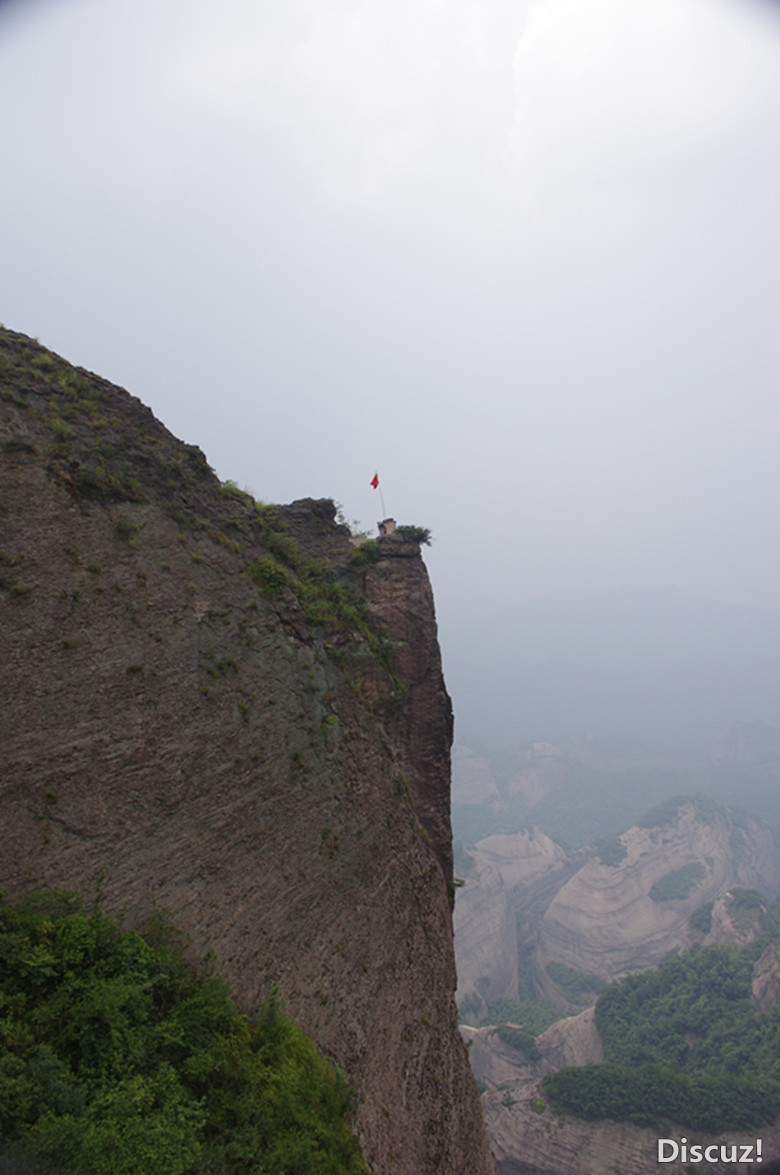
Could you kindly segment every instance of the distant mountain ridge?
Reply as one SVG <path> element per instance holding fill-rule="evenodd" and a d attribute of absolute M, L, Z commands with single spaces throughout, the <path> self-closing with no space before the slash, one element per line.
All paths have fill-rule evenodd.
<path fill-rule="evenodd" d="M 445 629 L 445 668 L 455 705 L 458 741 L 476 740 L 510 749 L 540 738 L 551 742 L 593 729 L 632 734 L 659 748 L 701 754 L 734 722 L 762 721 L 780 725 L 780 610 L 723 603 L 673 587 L 626 587 L 618 589 L 567 591 L 512 606 L 475 612 Z"/>

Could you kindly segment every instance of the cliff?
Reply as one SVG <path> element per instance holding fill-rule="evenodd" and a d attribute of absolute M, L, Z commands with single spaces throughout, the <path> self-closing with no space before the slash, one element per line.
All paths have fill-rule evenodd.
<path fill-rule="evenodd" d="M 191 935 L 193 957 L 211 951 L 243 1010 L 250 1012 L 275 984 L 293 1017 L 344 1070 L 356 1093 L 355 1127 L 370 1165 L 380 1175 L 486 1175 L 494 1170 L 475 1087 L 457 1030 L 450 902 L 449 755 L 452 711 L 442 678 L 430 586 L 417 546 L 389 537 L 361 556 L 327 500 L 261 508 L 234 487 L 220 485 L 198 448 L 178 443 L 137 399 L 13 332 L 0 331 L 0 742 L 3 747 L 0 883 L 11 897 L 47 885 L 73 889 L 136 922 L 162 907 Z"/>
<path fill-rule="evenodd" d="M 483 1003 L 483 1015 L 487 1012 L 486 1003 L 501 997 L 515 997 L 518 989 L 518 958 L 520 952 L 529 948 L 527 932 L 518 938 L 518 918 L 526 924 L 532 911 L 540 905 L 539 915 L 576 866 L 567 863 L 565 852 L 537 828 L 510 834 L 498 834 L 482 839 L 471 855 L 471 870 L 457 896 L 454 919 L 456 952 L 458 964 L 458 989 L 456 996 L 459 1003 L 469 995 L 478 995 Z"/>
<path fill-rule="evenodd" d="M 602 983 L 656 964 L 673 949 L 686 949 L 696 942 L 743 945 L 756 933 L 747 911 L 734 911 L 731 889 L 756 889 L 773 897 L 780 889 L 780 857 L 770 829 L 751 817 L 697 797 L 668 800 L 598 853 L 589 848 L 568 855 L 538 829 L 483 838 L 470 853 L 471 865 L 465 885 L 458 893 L 455 912 L 455 941 L 459 974 L 458 1002 L 479 996 L 481 1019 L 490 1000 L 516 994 L 519 958 L 532 958 L 534 993 L 565 1013 L 577 1007 L 553 976 L 561 965 L 594 983 L 580 990 L 581 1004 L 592 1001 Z M 698 911 L 702 929 L 691 918 Z"/>

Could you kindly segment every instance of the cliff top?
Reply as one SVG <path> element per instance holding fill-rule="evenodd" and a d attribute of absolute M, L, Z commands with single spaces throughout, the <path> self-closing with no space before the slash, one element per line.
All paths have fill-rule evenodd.
<path fill-rule="evenodd" d="M 452 713 L 442 676 L 430 584 L 417 546 L 391 535 L 356 550 L 329 501 L 307 499 L 284 506 L 263 506 L 229 483 L 220 484 L 199 448 L 179 443 L 137 399 L 12 331 L 0 332 L 0 736 L 4 759 L 0 788 L 0 883 L 12 898 L 31 889 L 62 886 L 138 922 L 162 907 L 191 936 L 194 955 L 212 951 L 242 1010 L 252 1013 L 276 985 L 294 1019 L 342 1069 L 355 1089 L 356 1129 L 376 1175 L 486 1175 L 493 1170 L 476 1092 L 457 1031 L 450 903 L 452 880 L 449 778 Z"/>

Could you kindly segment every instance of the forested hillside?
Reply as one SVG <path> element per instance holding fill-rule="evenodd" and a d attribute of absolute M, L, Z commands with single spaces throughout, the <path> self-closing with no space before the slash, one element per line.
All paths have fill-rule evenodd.
<path fill-rule="evenodd" d="M 224 981 L 208 968 L 197 971 L 184 964 L 181 935 L 159 918 L 150 923 L 144 935 L 124 929 L 99 909 L 87 914 L 73 896 L 51 891 L 0 909 L 0 954 L 3 990 L 0 999 L 0 1146 L 4 1154 L 36 1172 L 63 1171 L 79 1175 L 291 1175 L 304 1170 L 315 1175 L 360 1175 L 367 1170 L 346 1121 L 351 1099 L 345 1082 L 285 1015 L 279 998 L 270 996 L 255 1022 L 237 1013 Z"/>
<path fill-rule="evenodd" d="M 667 1117 L 696 1130 L 722 1131 L 756 1127 L 774 1120 L 780 1110 L 780 1006 L 776 1005 L 759 1012 L 751 999 L 754 967 L 763 950 L 780 932 L 780 902 L 767 903 L 748 890 L 735 894 L 747 916 L 758 916 L 762 930 L 748 946 L 742 948 L 722 946 L 698 947 L 667 960 L 658 967 L 613 983 L 601 994 L 596 1006 L 596 1023 L 604 1048 L 605 1064 L 563 1069 L 545 1078 L 543 1088 L 553 1107 L 590 1120 L 609 1118 L 650 1126 Z"/>

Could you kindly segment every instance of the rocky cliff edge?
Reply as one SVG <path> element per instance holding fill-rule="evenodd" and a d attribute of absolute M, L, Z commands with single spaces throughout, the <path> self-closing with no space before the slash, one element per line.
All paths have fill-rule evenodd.
<path fill-rule="evenodd" d="M 137 399 L 11 331 L 0 331 L 0 673 L 2 677 L 0 882 L 10 897 L 46 885 L 73 889 L 136 922 L 163 908 L 191 935 L 193 956 L 212 951 L 241 1008 L 249 1013 L 275 984 L 295 1019 L 343 1069 L 356 1090 L 355 1127 L 373 1170 L 382 1175 L 484 1175 L 494 1170 L 476 1091 L 455 1021 L 448 788 L 451 711 L 441 673 L 430 587 L 417 547 L 390 539 L 358 556 L 326 500 L 265 509 L 231 485 L 220 486 L 199 449 L 178 443 Z"/>

